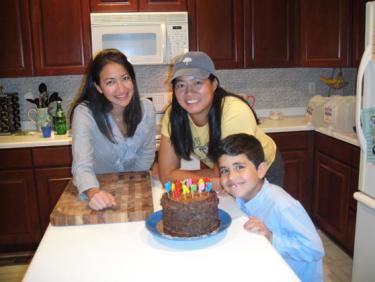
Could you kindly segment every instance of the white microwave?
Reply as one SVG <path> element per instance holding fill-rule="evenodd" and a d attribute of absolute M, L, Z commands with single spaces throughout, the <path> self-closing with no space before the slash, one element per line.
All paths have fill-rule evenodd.
<path fill-rule="evenodd" d="M 143 65 L 170 64 L 172 59 L 176 56 L 189 51 L 188 34 L 188 17 L 187 12 L 143 12 L 141 13 L 90 13 L 91 20 L 92 52 L 93 57 L 98 51 L 108 48 L 115 48 L 123 52 L 131 63 L 135 65 Z"/>

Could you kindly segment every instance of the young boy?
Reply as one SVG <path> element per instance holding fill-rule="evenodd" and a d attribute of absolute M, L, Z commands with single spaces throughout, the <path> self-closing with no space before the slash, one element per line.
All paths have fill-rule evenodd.
<path fill-rule="evenodd" d="M 269 183 L 264 177 L 268 169 L 261 144 L 255 137 L 245 134 L 233 134 L 222 140 L 215 153 L 215 159 L 219 167 L 221 184 L 227 192 L 236 198 L 236 202 L 240 209 L 248 215 L 249 219 L 243 227 L 247 230 L 265 236 L 271 243 L 302 281 L 323 281 L 322 259 L 324 255 L 324 251 L 321 240 L 311 220 L 301 204 L 280 187 Z"/>

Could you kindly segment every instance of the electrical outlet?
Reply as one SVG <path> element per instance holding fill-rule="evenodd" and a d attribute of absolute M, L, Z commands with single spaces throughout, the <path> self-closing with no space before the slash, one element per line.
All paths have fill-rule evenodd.
<path fill-rule="evenodd" d="M 316 90 L 316 86 L 315 82 L 309 82 L 308 85 L 308 93 L 311 94 L 315 94 Z"/>
<path fill-rule="evenodd" d="M 146 98 L 153 102 L 156 112 L 157 113 L 162 113 L 165 107 L 168 103 L 168 93 L 149 93 L 147 94 L 141 94 L 141 96 Z"/>

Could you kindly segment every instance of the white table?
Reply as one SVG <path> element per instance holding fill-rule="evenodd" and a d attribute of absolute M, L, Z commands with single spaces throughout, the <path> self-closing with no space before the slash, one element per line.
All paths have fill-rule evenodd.
<path fill-rule="evenodd" d="M 147 230 L 144 221 L 136 222 L 56 227 L 49 225 L 28 269 L 23 281 L 47 282 L 70 281 L 163 281 L 187 281 L 191 282 L 210 281 L 299 281 L 297 277 L 272 246 L 264 237 L 247 232 L 242 227 L 246 219 L 235 206 L 231 197 L 220 198 L 220 208 L 225 210 L 232 216 L 233 222 L 226 231 L 204 239 L 187 241 L 177 241 L 156 237 Z M 160 209 L 159 199 L 162 191 L 159 182 L 154 182 L 153 186 L 154 210 Z"/>

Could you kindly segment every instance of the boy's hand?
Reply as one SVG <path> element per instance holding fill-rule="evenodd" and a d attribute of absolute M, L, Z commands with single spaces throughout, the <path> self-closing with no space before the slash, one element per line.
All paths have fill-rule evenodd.
<path fill-rule="evenodd" d="M 257 234 L 265 236 L 272 244 L 272 233 L 262 221 L 254 217 L 250 216 L 248 221 L 244 224 L 244 228 L 248 231 L 253 232 Z"/>

